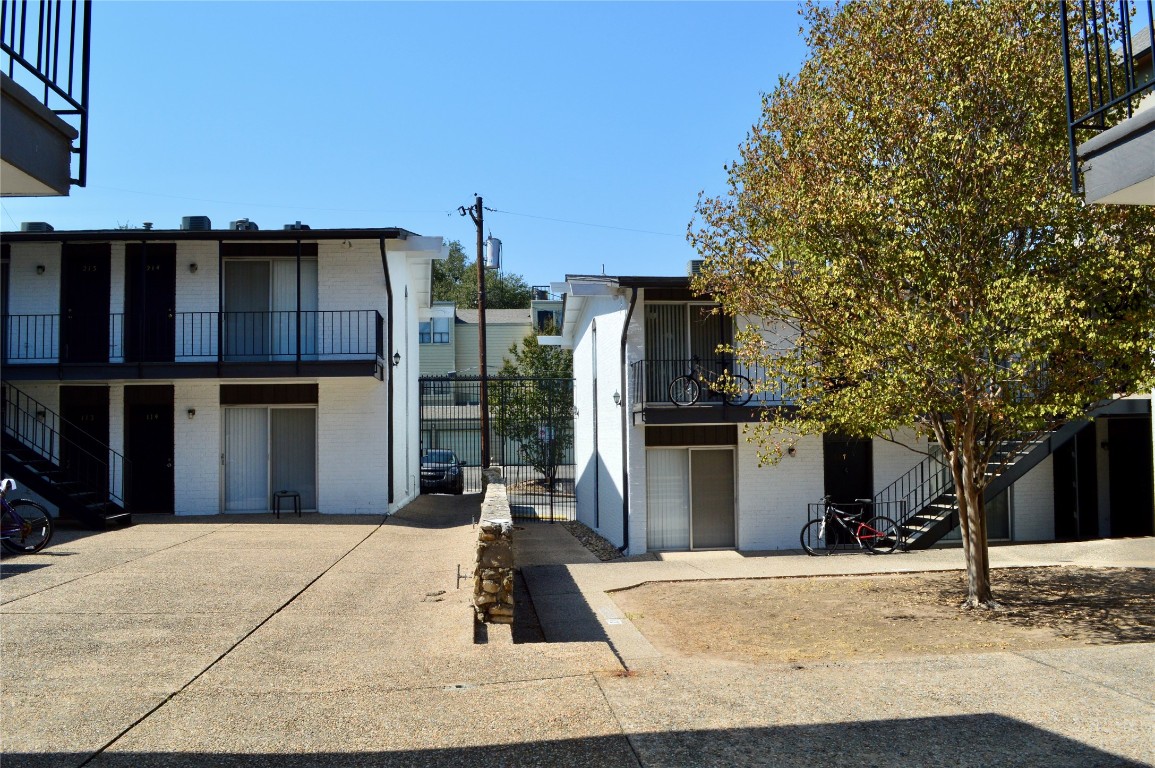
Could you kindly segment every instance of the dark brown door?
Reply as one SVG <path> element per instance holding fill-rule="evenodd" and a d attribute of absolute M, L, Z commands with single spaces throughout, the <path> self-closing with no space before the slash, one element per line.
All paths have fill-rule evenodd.
<path fill-rule="evenodd" d="M 90 489 L 102 493 L 108 489 L 109 389 L 104 386 L 60 386 L 60 463 L 70 479 L 81 482 Z"/>
<path fill-rule="evenodd" d="M 172 512 L 174 508 L 174 427 L 173 421 L 174 395 L 172 385 L 143 385 L 125 387 L 125 453 L 128 464 L 126 490 L 126 501 L 130 512 Z"/>
<path fill-rule="evenodd" d="M 857 499 L 870 499 L 873 495 L 872 456 L 872 445 L 870 440 L 852 440 L 833 435 L 824 435 L 824 483 L 825 493 L 830 496 L 835 503 L 850 504 Z"/>
<path fill-rule="evenodd" d="M 129 362 L 172 362 L 175 345 L 175 297 L 176 287 L 175 270 L 176 244 L 157 244 L 131 243 L 126 246 L 126 308 L 124 324 L 125 360 Z"/>
<path fill-rule="evenodd" d="M 1057 449 L 1053 456 L 1053 470 L 1055 536 L 1057 540 L 1075 540 L 1096 538 L 1099 534 L 1098 510 L 1099 506 L 1098 494 L 1096 429 L 1094 424 L 1087 424 L 1069 441 Z"/>
<path fill-rule="evenodd" d="M 64 244 L 62 251 L 61 313 L 61 362 L 107 362 L 109 357 L 110 301 L 110 247 L 108 243 L 96 244 Z"/>
<path fill-rule="evenodd" d="M 1111 536 L 1150 536 L 1155 534 L 1155 509 L 1152 454 L 1152 426 L 1150 416 L 1114 417 L 1108 419 L 1108 436 Z"/>

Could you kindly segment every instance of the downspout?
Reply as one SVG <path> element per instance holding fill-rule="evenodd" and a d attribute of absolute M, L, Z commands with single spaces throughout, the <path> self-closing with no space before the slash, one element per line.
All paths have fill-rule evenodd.
<path fill-rule="evenodd" d="M 391 508 L 395 498 L 394 485 L 394 464 L 395 436 L 396 432 L 394 420 L 395 396 L 395 372 L 391 365 L 391 356 L 388 350 L 393 348 L 393 335 L 394 331 L 393 312 L 393 296 L 390 271 L 387 259 L 386 240 L 383 236 L 379 239 L 382 263 L 384 272 L 387 301 L 386 337 L 387 341 L 386 349 L 382 350 L 385 362 L 384 366 L 389 378 L 389 382 L 387 398 L 387 422 L 389 430 L 389 438 L 387 455 L 388 469 L 388 494 L 387 501 Z"/>
<path fill-rule="evenodd" d="M 621 390 L 624 404 L 622 408 L 621 421 L 622 467 L 623 491 L 623 545 L 620 550 L 624 552 L 629 549 L 629 456 L 627 448 L 628 426 L 627 417 L 632 411 L 627 384 L 626 349 L 628 329 L 636 303 L 638 288 L 632 286 L 629 306 L 623 327 L 620 346 Z"/>

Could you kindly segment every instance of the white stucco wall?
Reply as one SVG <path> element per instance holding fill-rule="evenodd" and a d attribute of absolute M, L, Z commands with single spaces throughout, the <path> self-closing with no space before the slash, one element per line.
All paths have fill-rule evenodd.
<path fill-rule="evenodd" d="M 1053 540 L 1055 535 L 1054 516 L 1053 456 L 1048 456 L 1045 460 L 1031 470 L 1013 485 L 1011 490 L 1012 526 L 1012 539 L 1016 541 L 1036 541 Z"/>
<path fill-rule="evenodd" d="M 222 510 L 222 414 L 220 406 L 220 382 L 216 380 L 203 380 L 192 379 L 174 381 L 174 509 L 177 515 L 199 515 L 216 514 Z M 195 409 L 196 413 L 192 419 L 188 418 L 189 408 Z"/>
<path fill-rule="evenodd" d="M 807 518 L 807 505 L 821 501 L 823 493 L 823 447 L 821 435 L 798 438 L 794 456 L 784 456 L 778 464 L 758 467 L 757 444 L 750 443 L 740 433 L 738 448 L 737 478 L 738 492 L 738 549 L 756 550 L 799 549 L 799 533 Z"/>
<path fill-rule="evenodd" d="M 575 405 L 576 409 L 574 453 L 576 466 L 575 488 L 578 519 L 618 546 L 624 544 L 622 460 L 622 426 L 629 413 L 628 396 L 623 392 L 621 360 L 621 332 L 627 306 L 624 297 L 614 295 L 587 299 L 585 309 L 578 321 L 578 342 L 574 349 Z M 613 396 L 616 391 L 623 400 L 620 406 L 614 403 Z"/>

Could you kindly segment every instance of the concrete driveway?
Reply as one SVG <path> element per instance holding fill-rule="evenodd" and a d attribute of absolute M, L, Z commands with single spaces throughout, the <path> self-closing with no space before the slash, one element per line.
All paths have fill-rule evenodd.
<path fill-rule="evenodd" d="M 657 655 L 605 601 L 604 585 L 648 579 L 666 563 L 599 564 L 558 525 L 521 525 L 518 548 L 545 633 L 565 642 L 515 644 L 504 627 L 476 634 L 467 599 L 475 533 L 471 525 L 479 497 L 423 497 L 392 518 L 242 516 L 159 520 L 98 534 L 64 531 L 40 555 L 5 558 L 0 565 L 0 763 L 8 766 L 324 766 L 1075 765 L 1145 765 L 1153 761 L 1152 646 L 1094 647 L 1066 653 L 998 654 L 794 667 L 710 664 Z M 734 558 L 717 553 L 673 567 L 741 576 Z M 787 569 L 787 558 L 743 558 Z"/>

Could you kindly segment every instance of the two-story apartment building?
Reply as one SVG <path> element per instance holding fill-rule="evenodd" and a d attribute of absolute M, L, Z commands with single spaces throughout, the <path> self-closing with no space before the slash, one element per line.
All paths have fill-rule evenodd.
<path fill-rule="evenodd" d="M 186 217 L 181 228 L 60 232 L 35 224 L 4 235 L 2 259 L 4 418 L 4 470 L 67 512 L 81 513 L 103 494 L 107 511 L 207 514 L 271 510 L 275 491 L 295 492 L 303 509 L 331 513 L 387 513 L 418 495 L 417 313 L 430 305 L 431 262 L 446 255 L 441 237 L 422 237 L 400 228 L 316 230 L 297 224 L 265 231 L 245 219 L 215 230 L 205 217 Z"/>
<path fill-rule="evenodd" d="M 561 342 L 574 352 L 576 490 L 579 519 L 633 555 L 649 551 L 724 548 L 747 550 L 797 549 L 808 506 L 828 494 L 839 500 L 873 499 L 880 512 L 907 516 L 912 546 L 927 546 L 949 535 L 954 522 L 943 493 L 925 491 L 941 472 L 908 448 L 926 452 L 927 444 L 910 433 L 898 441 L 850 441 L 833 435 L 800 437 L 778 464 L 762 466 L 743 428 L 759 420 L 761 409 L 790 407 L 776 392 L 759 392 L 742 406 L 706 391 L 694 405 L 674 405 L 669 383 L 699 366 L 704 377 L 723 369 L 760 381 L 760 374 L 719 357 L 717 346 L 730 340 L 738 320 L 715 313 L 711 300 L 694 295 L 687 277 L 570 276 L 554 288 L 565 300 Z M 1155 518 L 1152 508 L 1151 401 L 1148 397 L 1119 400 L 1088 425 L 1073 425 L 1043 441 L 1000 477 L 987 499 L 991 539 L 1026 541 L 1153 533 Z"/>

